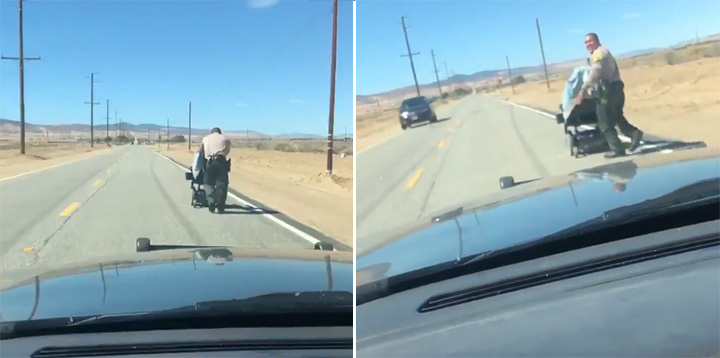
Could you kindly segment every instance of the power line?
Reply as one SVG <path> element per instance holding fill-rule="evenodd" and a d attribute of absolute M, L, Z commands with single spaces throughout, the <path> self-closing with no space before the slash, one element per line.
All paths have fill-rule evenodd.
<path fill-rule="evenodd" d="M 419 53 L 412 53 L 410 46 L 408 37 L 407 32 L 407 27 L 405 23 L 404 16 L 402 16 L 401 19 L 405 40 L 407 48 L 407 55 L 400 55 L 403 57 L 409 57 L 411 67 L 415 84 L 416 90 L 418 97 L 421 96 L 418 83 L 414 65 L 413 56 L 421 54 Z"/>
<path fill-rule="evenodd" d="M 19 53 L 18 57 L 12 57 L 0 56 L 0 59 L 9 60 L 17 60 L 19 64 L 19 93 L 20 127 L 21 154 L 25 154 L 25 116 L 24 93 L 24 61 L 33 60 L 40 60 L 40 57 L 24 57 L 23 44 L 23 0 L 19 0 L 18 10 L 19 16 Z"/>
<path fill-rule="evenodd" d="M 91 73 L 90 80 L 90 89 L 91 87 L 90 96 L 90 102 L 84 102 L 90 105 L 90 131 L 91 147 L 94 147 L 94 106 L 101 104 L 98 102 L 94 102 L 94 73 Z"/>

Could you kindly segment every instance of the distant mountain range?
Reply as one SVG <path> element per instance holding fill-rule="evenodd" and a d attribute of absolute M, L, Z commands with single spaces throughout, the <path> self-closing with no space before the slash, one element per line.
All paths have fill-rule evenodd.
<path fill-rule="evenodd" d="M 64 124 L 46 125 L 34 124 L 26 122 L 25 126 L 27 135 L 43 136 L 90 137 L 90 125 L 86 124 Z M 151 138 L 155 138 L 159 135 L 165 137 L 168 131 L 167 127 L 154 124 L 133 124 L 124 122 L 119 129 L 113 123 L 109 128 L 110 136 L 115 137 L 119 130 L 134 137 L 145 137 L 149 134 Z M 244 131 L 238 130 L 228 130 L 223 132 L 230 137 L 267 138 L 325 138 L 321 135 L 302 133 L 289 133 L 277 135 L 268 135 L 260 132 L 249 130 Z M 10 134 L 14 135 L 20 132 L 20 122 L 15 120 L 0 118 L 0 136 Z M 188 132 L 188 127 L 181 127 L 171 126 L 169 129 L 170 137 L 178 135 L 187 136 Z M 105 124 L 94 125 L 94 137 L 99 138 L 105 137 L 107 128 Z M 203 136 L 210 133 L 211 129 L 207 128 L 192 128 L 192 137 Z"/>
<path fill-rule="evenodd" d="M 441 86 L 459 85 L 487 80 L 495 77 L 507 75 L 507 68 L 497 69 L 479 71 L 471 74 L 456 74 L 445 80 L 440 81 Z M 369 95 L 356 95 L 356 101 L 357 105 L 368 105 L 373 104 L 382 99 L 411 95 L 415 93 L 415 89 L 414 85 L 403 87 L 380 93 Z M 696 42 L 698 39 L 692 39 L 675 44 L 667 47 L 651 48 L 635 50 L 624 53 L 618 55 L 618 57 L 632 57 L 644 55 L 667 49 L 682 47 Z M 556 63 L 547 64 L 549 74 L 553 74 L 566 69 L 574 67 L 585 62 L 586 58 L 582 58 Z M 526 76 L 530 74 L 538 74 L 544 72 L 543 65 L 539 65 L 515 68 L 511 68 L 513 77 L 520 75 Z M 438 85 L 434 82 L 419 85 L 421 92 L 424 90 L 436 90 Z M 720 33 L 699 38 L 700 42 L 720 40 Z"/>

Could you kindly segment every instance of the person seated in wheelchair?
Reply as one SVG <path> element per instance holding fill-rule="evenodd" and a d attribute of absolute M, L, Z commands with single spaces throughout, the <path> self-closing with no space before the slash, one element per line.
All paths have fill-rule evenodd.
<path fill-rule="evenodd" d="M 215 209 L 222 213 L 225 207 L 229 183 L 229 179 L 230 163 L 229 156 L 231 144 L 229 139 L 221 133 L 220 128 L 216 127 L 211 130 L 211 133 L 203 138 L 199 151 L 200 154 L 205 157 L 206 163 L 203 175 L 204 177 L 204 184 L 203 188 L 206 194 L 208 206 L 210 212 L 215 212 Z"/>

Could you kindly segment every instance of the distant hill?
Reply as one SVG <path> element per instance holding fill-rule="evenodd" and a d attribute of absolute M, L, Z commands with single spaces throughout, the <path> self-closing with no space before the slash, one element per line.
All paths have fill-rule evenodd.
<path fill-rule="evenodd" d="M 275 136 L 275 137 L 280 138 L 325 138 L 325 137 L 318 135 L 314 134 L 302 133 L 286 133 Z"/>
<path fill-rule="evenodd" d="M 86 137 L 90 136 L 90 124 L 64 124 L 46 125 L 34 124 L 26 122 L 26 134 L 29 136 L 39 136 Z M 149 132 L 150 138 L 156 138 L 159 134 L 165 137 L 167 132 L 167 127 L 155 124 L 142 124 L 122 123 L 121 131 L 137 137 L 147 137 Z M 274 136 L 251 130 L 226 130 L 223 133 L 230 137 L 267 138 L 277 137 L 284 138 L 324 138 L 320 135 L 301 133 L 291 133 Z M 20 131 L 20 125 L 19 121 L 0 118 L 0 134 L 5 135 L 17 135 Z M 172 126 L 169 128 L 170 136 L 174 136 L 178 135 L 187 136 L 188 131 L 187 127 L 182 127 Z M 100 138 L 104 137 L 106 133 L 106 124 L 98 124 L 94 126 L 94 133 L 95 137 Z M 203 136 L 210 133 L 211 128 L 192 128 L 192 137 Z M 111 138 L 116 136 L 117 125 L 111 124 L 109 128 Z"/>
<path fill-rule="evenodd" d="M 439 81 L 442 87 L 453 85 L 458 86 L 467 83 L 473 83 L 488 80 L 498 76 L 507 77 L 507 68 L 484 70 L 469 74 L 456 74 L 444 80 Z M 356 102 L 358 106 L 375 104 L 379 101 L 388 100 L 394 98 L 411 96 L 415 94 L 415 85 L 411 85 L 395 89 L 380 93 L 368 95 L 356 95 Z M 618 58 L 641 56 L 663 50 L 685 46 L 697 42 L 712 41 L 720 39 L 720 33 L 685 41 L 665 47 L 641 49 L 619 54 Z M 581 58 L 561 62 L 548 64 L 548 73 L 552 75 L 585 62 L 585 58 Z M 525 76 L 543 73 L 544 71 L 542 63 L 537 65 L 515 68 L 511 68 L 513 77 L 521 75 Z M 437 84 L 434 82 L 419 85 L 421 92 L 430 90 L 437 94 Z"/>

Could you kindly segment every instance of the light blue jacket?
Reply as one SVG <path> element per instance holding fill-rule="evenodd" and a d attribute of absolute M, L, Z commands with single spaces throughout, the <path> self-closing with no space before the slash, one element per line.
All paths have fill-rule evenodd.
<path fill-rule="evenodd" d="M 590 66 L 579 66 L 574 69 L 566 84 L 563 94 L 562 102 L 563 116 L 566 120 L 576 104 L 576 98 L 579 94 L 582 88 L 583 83 L 586 81 L 590 72 L 591 68 Z"/>

